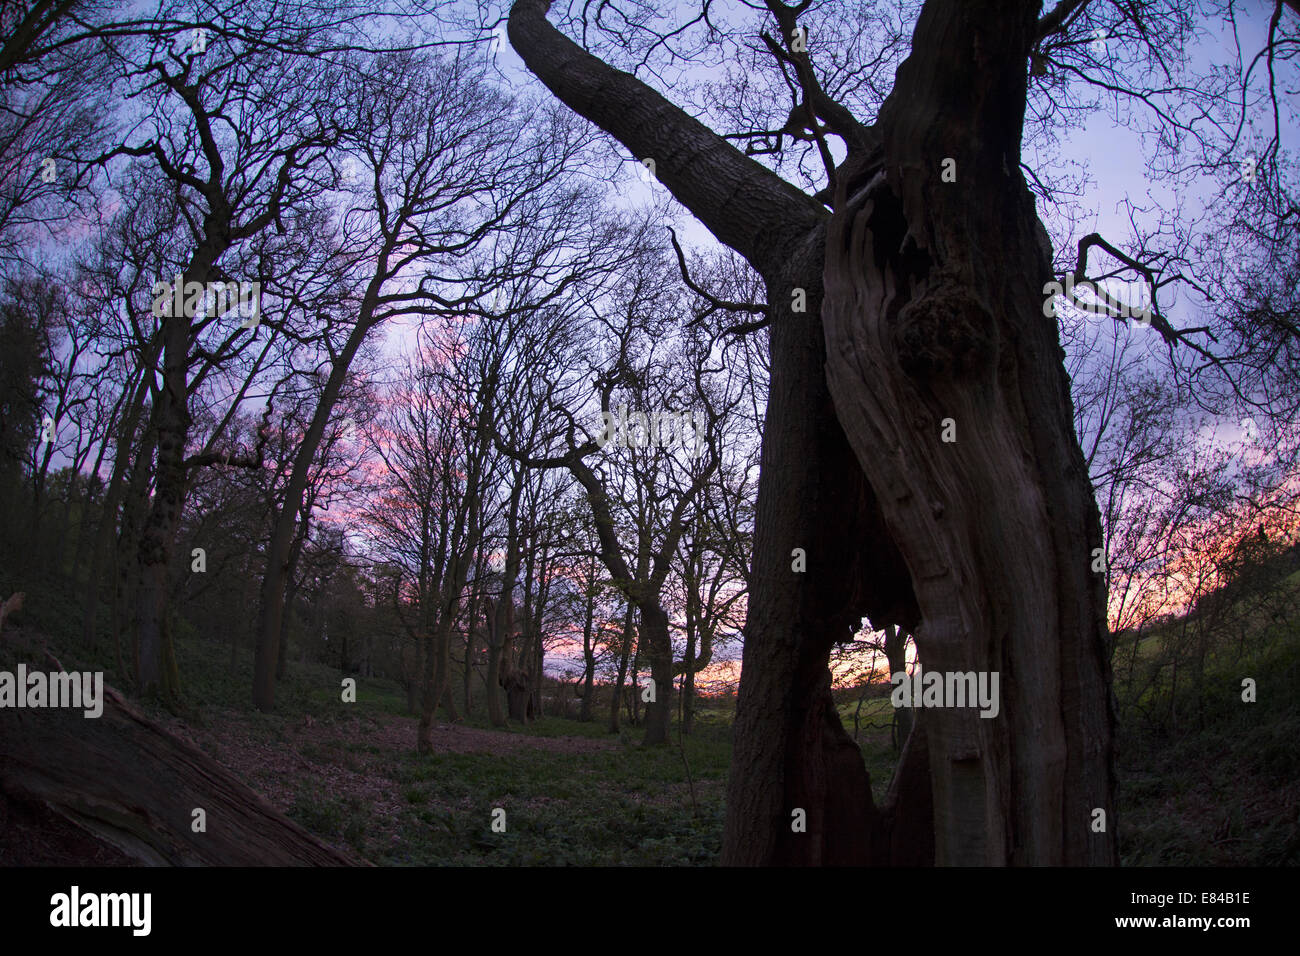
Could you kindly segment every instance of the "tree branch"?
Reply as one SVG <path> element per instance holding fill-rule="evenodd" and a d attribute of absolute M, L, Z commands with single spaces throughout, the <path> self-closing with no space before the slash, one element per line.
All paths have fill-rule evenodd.
<path fill-rule="evenodd" d="M 765 327 L 770 320 L 768 307 L 762 304 L 734 302 L 717 298 L 697 284 L 690 277 L 684 254 L 673 228 L 669 226 L 670 240 L 677 256 L 680 272 L 684 282 L 690 290 L 710 303 L 710 308 L 693 319 L 690 325 L 696 325 L 715 311 L 745 312 L 765 316 L 763 320 L 744 324 L 744 331 Z M 734 326 L 725 331 L 742 327 Z"/>
<path fill-rule="evenodd" d="M 1076 13 L 1081 12 L 1089 0 L 1061 0 L 1056 6 L 1039 20 L 1034 38 L 1036 44 L 1040 42 L 1045 38 L 1061 30 L 1068 25 L 1067 21 L 1072 21 Z"/>
<path fill-rule="evenodd" d="M 546 18 L 548 0 L 514 0 L 509 19 L 508 34 L 512 44 L 530 70 L 566 105 L 620 141 L 639 159 L 654 159 L 656 177 L 721 241 L 746 257 L 760 273 L 771 273 L 786 263 L 789 247 L 828 214 L 813 199 L 743 153 L 635 77 L 606 65 L 559 32 Z"/>

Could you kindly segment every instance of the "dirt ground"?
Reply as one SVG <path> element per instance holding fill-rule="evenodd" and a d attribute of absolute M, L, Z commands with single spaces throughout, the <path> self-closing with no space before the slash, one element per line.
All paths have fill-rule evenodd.
<path fill-rule="evenodd" d="M 275 735 L 251 726 L 257 715 L 235 710 L 211 712 L 204 727 L 194 727 L 172 717 L 158 720 L 170 731 L 198 746 L 246 782 L 280 813 L 288 813 L 298 799 L 303 779 L 309 778 L 333 798 L 355 799 L 367 806 L 375 829 L 395 835 L 402 796 L 388 773 L 395 760 L 414 751 L 418 720 L 389 714 L 329 722 L 298 718 L 283 725 Z M 0 794 L 0 866 L 135 866 L 131 859 L 45 807 Z M 579 737 L 542 737 L 438 723 L 432 733 L 435 753 L 472 753 L 499 756 L 528 750 L 570 754 L 617 749 L 617 742 Z"/>

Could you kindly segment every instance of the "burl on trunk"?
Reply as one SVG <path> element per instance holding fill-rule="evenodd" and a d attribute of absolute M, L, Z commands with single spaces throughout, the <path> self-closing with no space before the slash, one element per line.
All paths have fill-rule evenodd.
<path fill-rule="evenodd" d="M 723 852 L 727 864 L 1115 864 L 1113 730 L 1103 580 L 1090 569 L 1101 526 L 1073 428 L 1068 382 L 1055 324 L 1043 316 L 1041 289 L 1050 272 L 1050 247 L 1019 168 L 1029 57 L 1039 23 L 1037 0 L 927 0 L 915 26 L 912 49 L 875 124 L 865 126 L 818 88 L 805 51 L 788 51 L 812 111 L 849 149 L 835 176 L 832 214 L 635 79 L 598 61 L 549 26 L 544 0 L 515 0 L 510 19 L 510 39 L 530 69 L 565 103 L 621 140 L 636 157 L 654 156 L 658 179 L 722 241 L 744 255 L 765 280 L 771 323 L 771 371 L 755 529 L 753 565 Z M 912 632 L 925 670 L 999 673 L 998 716 L 983 719 L 976 708 L 921 709 L 883 806 L 875 806 L 862 756 L 841 726 L 831 698 L 827 653 L 862 616 Z M 798 8 L 767 2 L 785 36 Z M 804 574 L 791 567 L 796 547 L 807 553 Z M 1096 808 L 1106 811 L 1107 829 L 1092 829 Z"/>

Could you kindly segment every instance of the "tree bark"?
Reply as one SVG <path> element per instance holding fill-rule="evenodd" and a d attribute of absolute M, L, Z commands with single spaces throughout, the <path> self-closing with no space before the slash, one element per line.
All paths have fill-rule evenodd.
<path fill-rule="evenodd" d="M 907 673 L 906 658 L 906 632 L 889 623 L 886 627 L 885 651 L 890 675 Z M 895 708 L 895 715 L 898 731 L 896 746 L 900 751 L 905 744 L 913 726 L 912 708 Z"/>
<path fill-rule="evenodd" d="M 464 708 L 466 717 L 471 716 L 473 708 L 472 687 L 472 678 L 474 671 L 474 655 L 475 651 L 474 624 L 478 611 L 479 598 L 476 594 L 471 600 L 466 627 L 464 667 L 462 675 Z"/>
<path fill-rule="evenodd" d="M 619 655 L 619 662 L 612 696 L 609 732 L 616 735 L 620 728 L 619 708 L 622 704 L 629 661 L 634 640 L 634 606 L 629 602 L 626 612 Z"/>
<path fill-rule="evenodd" d="M 912 48 L 875 128 L 834 113 L 850 144 L 850 159 L 837 173 L 834 215 L 726 143 L 647 86 L 584 52 L 547 23 L 545 0 L 515 0 L 508 35 L 526 64 L 563 102 L 622 141 L 637 158 L 655 158 L 657 178 L 722 241 L 746 257 L 765 279 L 771 331 L 771 377 L 763 442 L 748 616 L 723 848 L 723 863 L 1115 864 L 1111 709 L 1102 581 L 1090 572 L 1091 549 L 1100 544 L 1099 522 L 1074 429 L 1056 326 L 1041 313 L 1050 254 L 1018 166 L 1028 67 L 1038 1 L 928 0 L 918 18 Z M 829 693 L 828 650 L 863 616 L 913 632 L 927 670 L 999 672 L 1000 713 L 983 720 L 974 708 L 926 710 L 883 809 L 874 807 L 863 759 L 841 726 Z M 1106 809 L 1109 832 L 1091 833 L 1091 809 Z M 955 183 L 940 178 L 946 157 L 959 164 Z M 897 841 L 928 824 L 934 840 Z M 793 548 L 805 549 L 807 572 L 792 569 Z M 941 441 L 945 418 L 957 424 L 957 442 Z M 791 830 L 795 809 L 806 811 L 807 832 Z M 798 293 L 807 311 L 792 311 Z"/>
<path fill-rule="evenodd" d="M 696 636 L 693 628 L 688 634 L 684 672 L 681 693 L 682 698 L 680 703 L 681 717 L 681 731 L 683 735 L 690 735 L 693 727 L 695 697 L 694 686 L 696 669 L 692 665 L 695 654 Z"/>
<path fill-rule="evenodd" d="M 275 678 L 277 682 L 281 682 L 287 677 L 287 652 L 293 604 L 296 598 L 298 589 L 292 582 L 292 564 L 289 572 L 290 580 L 285 595 L 285 609 L 281 616 L 280 633 L 278 642 Z"/>
<path fill-rule="evenodd" d="M 138 544 L 137 630 L 138 638 L 138 688 L 141 695 L 157 695 L 170 702 L 179 694 L 179 682 L 167 619 L 168 601 L 167 579 L 187 486 L 184 459 L 191 420 L 188 408 L 188 379 L 190 332 L 189 319 L 182 314 L 162 318 L 163 360 L 163 384 L 155 396 L 154 424 L 157 435 L 157 463 L 153 501 Z M 207 267 L 187 269 L 184 281 L 206 281 Z M 179 313 L 181 296 L 178 291 L 173 301 Z"/>
<path fill-rule="evenodd" d="M 884 157 L 842 173 L 826 244 L 824 319 L 828 384 L 858 462 L 878 494 L 889 535 L 904 556 L 922 616 L 915 637 L 926 670 L 1001 674 L 1001 708 L 994 719 L 982 719 L 975 708 L 941 708 L 926 714 L 934 804 L 936 863 L 970 865 L 1116 864 L 1108 652 L 1102 579 L 1090 570 L 1091 549 L 1101 544 L 1099 517 L 1072 425 L 1072 407 L 1055 324 L 1042 314 L 1043 283 L 1051 277 L 1050 254 L 1018 167 L 1028 51 L 1036 28 L 1037 4 L 928 3 L 918 19 L 912 55 L 900 68 L 895 92 L 882 111 Z M 941 180 L 939 161 L 959 155 L 961 188 Z M 1091 832 L 1092 809 L 1106 809 L 1108 832 Z M 940 440 L 945 424 L 956 425 L 956 442 Z"/>
<path fill-rule="evenodd" d="M 488 713 L 490 721 L 494 727 L 506 727 L 508 715 L 508 695 L 503 701 L 503 693 L 507 688 L 506 683 L 510 675 L 510 661 L 512 641 L 513 612 L 500 612 L 498 604 L 498 616 L 490 622 L 488 664 L 486 677 Z"/>
<path fill-rule="evenodd" d="M 298 524 L 298 516 L 310 477 L 310 469 L 343 386 L 353 359 L 370 330 L 377 324 L 372 318 L 377 302 L 378 284 L 372 281 L 361 306 L 361 313 L 340 354 L 334 361 L 311 422 L 296 453 L 284 500 L 268 545 L 266 566 L 261 592 L 259 625 L 254 664 L 253 701 L 258 710 L 269 711 L 274 708 L 277 662 L 284 608 L 286 583 L 291 570 L 291 553 Z"/>
<path fill-rule="evenodd" d="M 674 680 L 673 671 L 673 651 L 668 628 L 668 616 L 656 600 L 652 606 L 642 605 L 641 610 L 640 646 L 644 647 L 646 656 L 649 660 L 654 696 L 646 708 L 643 744 L 647 746 L 667 743 L 669 735 Z"/>
<path fill-rule="evenodd" d="M 145 865 L 222 865 L 226 866 L 355 865 L 359 862 L 328 846 L 277 811 L 205 753 L 142 715 L 111 688 L 104 686 L 102 716 L 87 720 L 77 709 L 0 710 L 0 788 L 13 797 L 39 803 Z M 193 809 L 205 810 L 207 832 L 193 832 Z"/>
<path fill-rule="evenodd" d="M 504 677 L 503 682 L 506 692 L 509 716 L 511 720 L 521 723 L 526 723 L 529 719 L 529 711 L 528 707 L 530 695 L 531 676 L 527 671 L 513 666 Z"/>
<path fill-rule="evenodd" d="M 150 422 L 143 435 L 134 461 L 131 467 L 123 504 L 122 519 L 114 552 L 114 579 L 112 619 L 115 644 L 119 650 L 124 635 L 131 641 L 131 674 L 139 685 L 139 648 L 138 633 L 127 633 L 132 621 L 127 610 L 133 606 L 138 584 L 138 549 L 142 526 L 149 502 L 149 480 L 157 433 Z"/>
<path fill-rule="evenodd" d="M 850 627 L 865 615 L 874 620 L 916 621 L 910 583 L 878 516 L 878 505 L 834 416 L 823 372 L 825 353 L 820 323 L 822 238 L 815 234 L 789 260 L 788 274 L 779 284 L 769 285 L 768 300 L 775 314 L 771 329 L 772 382 L 764 431 L 749 606 L 734 734 L 733 768 L 729 781 L 723 858 L 729 865 L 867 863 L 879 858 L 872 850 L 883 837 L 883 822 L 872 803 L 869 777 L 859 751 L 843 728 L 830 698 L 828 656 L 834 642 L 852 639 Z M 794 287 L 806 289 L 808 312 L 796 314 L 791 307 Z M 807 833 L 792 832 L 793 810 L 805 810 Z M 794 572 L 791 551 L 804 548 L 808 570 Z"/>

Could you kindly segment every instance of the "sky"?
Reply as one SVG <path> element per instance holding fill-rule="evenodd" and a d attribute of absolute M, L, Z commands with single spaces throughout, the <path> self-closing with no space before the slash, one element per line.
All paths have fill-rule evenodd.
<path fill-rule="evenodd" d="M 1218 202 L 1218 185 L 1205 178 L 1176 191 L 1163 178 L 1149 174 L 1146 155 L 1136 135 L 1121 124 L 1115 111 L 1103 109 L 1093 113 L 1083 128 L 1063 138 L 1051 155 L 1082 166 L 1091 182 L 1087 193 L 1069 210 L 1074 220 L 1073 234 L 1067 234 L 1065 218 L 1039 206 L 1058 252 L 1086 232 L 1097 231 L 1120 245 L 1130 237 L 1131 227 L 1123 206 L 1126 198 L 1137 204 L 1157 203 L 1167 209 L 1181 202 L 1194 206 Z M 504 23 L 495 29 L 495 40 L 475 52 L 494 63 L 501 78 L 512 90 L 545 92 L 526 70 L 505 36 Z M 618 193 L 610 196 L 611 205 L 638 205 L 663 199 L 664 188 L 647 180 L 630 156 L 624 155 L 629 174 Z M 1248 4 L 1250 16 L 1241 22 L 1240 37 L 1243 49 L 1250 55 L 1263 43 L 1267 20 L 1259 4 Z M 676 206 L 678 232 L 687 247 L 704 249 L 715 245 L 707 231 L 681 208 Z M 1222 35 L 1211 38 L 1203 48 L 1194 51 L 1188 66 L 1193 73 L 1205 67 L 1212 51 L 1219 60 L 1230 47 L 1230 37 Z M 413 348 L 413 328 L 396 326 L 385 331 L 384 352 L 394 357 Z M 1181 293 L 1176 300 L 1160 299 L 1177 325 L 1193 323 L 1197 301 Z M 720 677 L 738 672 L 739 646 L 719 651 L 708 675 Z M 1225 440 L 1237 439 L 1244 423 L 1228 422 L 1217 436 Z M 557 653 L 550 665 L 563 670 L 577 660 L 574 654 Z M 1293 151 L 1297 144 L 1297 128 L 1284 126 L 1284 147 Z M 1033 166 L 1039 158 L 1030 151 L 1024 159 Z M 1111 321 L 1086 316 L 1081 321 Z M 1133 334 L 1157 335 L 1148 329 Z M 623 147 L 611 144 L 623 156 Z"/>

